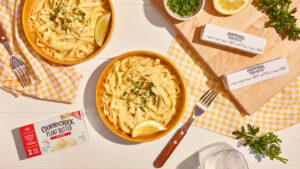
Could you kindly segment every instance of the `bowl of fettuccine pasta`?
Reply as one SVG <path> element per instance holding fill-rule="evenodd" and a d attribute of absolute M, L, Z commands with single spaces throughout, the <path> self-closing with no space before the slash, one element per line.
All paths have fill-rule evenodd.
<path fill-rule="evenodd" d="M 76 64 L 89 60 L 101 52 L 107 44 L 111 37 L 114 25 L 114 11 L 111 0 L 25 0 L 23 8 L 22 19 L 23 29 L 26 37 L 30 45 L 44 58 L 56 63 L 69 65 Z M 103 39 L 101 43 L 97 43 L 97 27 L 99 20 L 104 16 L 106 16 L 106 26 L 103 26 L 102 34 Z"/>
<path fill-rule="evenodd" d="M 133 51 L 121 55 L 112 60 L 105 68 L 102 72 L 99 78 L 96 86 L 95 99 L 98 112 L 104 124 L 115 134 L 126 140 L 136 142 L 143 142 L 152 141 L 162 137 L 172 130 L 180 120 L 184 112 L 186 103 L 186 90 L 183 78 L 180 72 L 172 62 L 168 58 L 156 53 L 148 51 Z M 137 127 L 141 128 L 141 124 L 147 124 L 151 124 L 155 123 L 165 129 L 151 134 L 139 135 L 134 134 Z"/>

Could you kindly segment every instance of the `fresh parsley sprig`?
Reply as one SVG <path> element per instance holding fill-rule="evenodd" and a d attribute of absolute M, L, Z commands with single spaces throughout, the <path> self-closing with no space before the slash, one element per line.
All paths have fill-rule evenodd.
<path fill-rule="evenodd" d="M 266 23 L 266 26 L 275 28 L 276 32 L 281 35 L 284 40 L 287 36 L 289 39 L 296 40 L 300 40 L 300 28 L 296 26 L 297 19 L 293 14 L 297 13 L 297 8 L 293 8 L 292 10 L 289 10 L 292 0 L 258 0 L 258 5 L 261 9 L 263 11 L 269 16 L 270 20 L 270 21 Z"/>
<path fill-rule="evenodd" d="M 288 159 L 283 158 L 278 155 L 281 153 L 281 149 L 280 144 L 282 142 L 278 137 L 278 136 L 270 132 L 262 136 L 257 136 L 257 135 L 259 131 L 259 127 L 252 126 L 249 124 L 247 124 L 247 132 L 244 126 L 241 127 L 241 130 L 237 130 L 231 133 L 237 137 L 235 138 L 241 140 L 243 144 L 241 145 L 245 146 L 249 146 L 253 151 L 254 152 L 261 157 L 268 156 L 271 160 L 276 159 L 284 163 L 287 163 Z"/>

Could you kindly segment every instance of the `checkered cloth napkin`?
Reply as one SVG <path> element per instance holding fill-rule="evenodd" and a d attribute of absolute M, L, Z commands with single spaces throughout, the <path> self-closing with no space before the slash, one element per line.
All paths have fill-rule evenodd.
<path fill-rule="evenodd" d="M 293 125 L 300 122 L 300 75 L 295 80 L 286 87 L 255 113 L 250 116 L 242 116 L 234 106 L 227 98 L 228 98 L 225 93 L 219 94 L 213 103 L 209 108 L 208 111 L 195 121 L 193 125 L 232 137 L 232 131 L 241 127 L 242 124 L 244 126 L 248 123 L 260 127 L 261 131 L 261 134 L 268 132 L 276 131 Z M 191 51 L 177 35 L 170 48 L 167 55 L 176 65 L 181 71 L 187 83 L 186 82 L 188 97 L 187 104 L 187 108 L 182 120 L 184 121 L 188 119 L 196 102 L 201 95 L 210 88 L 219 93 L 222 92 L 214 76 L 208 72 L 208 71 L 198 60 L 192 53 Z"/>
<path fill-rule="evenodd" d="M 24 0 L 0 0 L 0 20 L 1 24 L 5 30 L 9 40 L 10 45 L 13 49 L 15 55 L 19 58 L 23 60 L 29 72 L 33 84 L 23 89 L 10 67 L 10 58 L 8 53 L 5 49 L 3 45 L 0 45 L 0 87 L 5 90 L 17 96 L 21 94 L 35 98 L 54 101 L 70 103 L 74 101 L 76 97 L 76 93 L 80 80 L 82 76 L 74 70 L 74 68 L 51 63 L 39 56 L 29 44 L 26 39 L 25 35 L 22 28 L 21 16 Z"/>

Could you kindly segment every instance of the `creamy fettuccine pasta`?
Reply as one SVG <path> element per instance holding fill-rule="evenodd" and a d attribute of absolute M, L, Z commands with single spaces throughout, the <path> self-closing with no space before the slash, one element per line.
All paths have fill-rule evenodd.
<path fill-rule="evenodd" d="M 41 47 L 45 52 L 56 59 L 70 61 L 78 60 L 87 56 L 97 49 L 94 33 L 97 20 L 99 17 L 109 12 L 106 0 L 39 0 L 36 5 L 32 10 L 29 19 L 31 31 L 35 38 L 37 46 Z"/>
<path fill-rule="evenodd" d="M 102 95 L 103 109 L 104 113 L 114 126 L 120 129 L 126 133 L 130 134 L 135 126 L 144 121 L 149 120 L 154 120 L 160 123 L 165 127 L 176 113 L 176 107 L 181 91 L 178 79 L 175 73 L 172 72 L 169 66 L 162 64 L 160 60 L 147 57 L 137 56 L 133 57 L 129 57 L 115 63 L 109 72 L 103 86 L 104 90 Z"/>

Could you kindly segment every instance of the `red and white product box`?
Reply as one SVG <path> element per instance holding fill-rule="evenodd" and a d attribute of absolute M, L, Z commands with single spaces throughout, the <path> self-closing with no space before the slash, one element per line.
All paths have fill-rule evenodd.
<path fill-rule="evenodd" d="M 24 146 L 25 151 L 28 159 L 29 158 L 41 155 L 74 146 L 88 141 L 88 137 L 83 119 L 83 113 L 80 111 L 76 111 L 74 112 L 68 113 L 58 116 L 39 122 L 27 125 L 19 128 L 20 133 Z"/>

